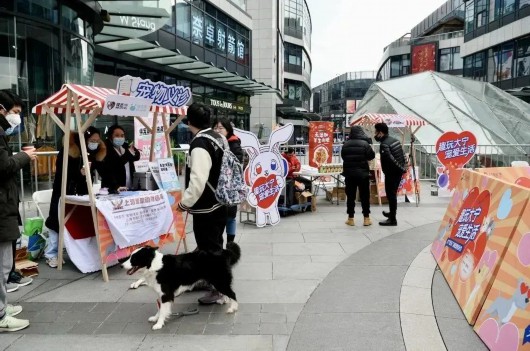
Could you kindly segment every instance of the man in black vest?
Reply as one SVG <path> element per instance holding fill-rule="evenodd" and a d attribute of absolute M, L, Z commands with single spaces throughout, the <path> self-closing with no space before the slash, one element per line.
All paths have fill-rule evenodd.
<path fill-rule="evenodd" d="M 214 191 L 207 184 L 217 186 L 220 174 L 223 152 L 213 141 L 205 137 L 201 137 L 201 134 L 207 134 L 217 139 L 222 143 L 222 136 L 211 129 L 210 114 L 208 107 L 201 103 L 194 103 L 188 108 L 187 115 L 189 129 L 193 136 L 189 151 L 189 161 L 186 167 L 186 188 L 183 194 L 182 199 L 178 206 L 181 211 L 186 211 L 193 215 L 193 229 L 197 245 L 197 249 L 215 254 L 222 254 L 223 246 L 223 235 L 225 228 L 227 216 L 226 208 L 217 201 Z M 218 291 L 212 291 L 198 301 L 203 304 L 212 304 L 224 297 Z"/>
<path fill-rule="evenodd" d="M 389 212 L 383 211 L 383 215 L 388 218 L 387 220 L 379 223 L 382 226 L 397 226 L 396 214 L 397 210 L 397 192 L 403 175 L 406 171 L 406 162 L 405 157 L 401 143 L 396 139 L 388 135 L 388 126 L 384 123 L 377 123 L 375 126 L 375 134 L 374 139 L 380 143 L 380 155 L 381 167 L 385 177 L 385 190 L 389 205 Z"/>

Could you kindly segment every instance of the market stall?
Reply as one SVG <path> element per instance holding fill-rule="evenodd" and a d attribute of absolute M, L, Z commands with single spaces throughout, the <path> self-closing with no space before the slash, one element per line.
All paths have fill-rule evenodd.
<path fill-rule="evenodd" d="M 406 134 L 410 135 L 410 144 L 409 165 L 407 173 L 404 176 L 398 193 L 403 193 L 406 195 L 415 195 L 416 206 L 419 206 L 420 198 L 420 185 L 418 179 L 419 174 L 416 163 L 416 154 L 414 145 L 415 141 L 415 133 L 423 126 L 427 125 L 427 121 L 411 115 L 387 114 L 383 114 L 367 113 L 356 119 L 350 121 L 350 125 L 373 126 L 378 123 L 384 122 L 391 128 L 397 130 L 402 136 L 401 141 L 404 146 Z M 374 167 L 378 199 L 381 206 L 381 198 L 384 192 L 384 186 L 381 186 L 383 182 L 383 175 L 380 169 L 380 164 Z"/>
<path fill-rule="evenodd" d="M 136 192 L 112 196 L 96 196 L 89 170 L 85 174 L 89 195 L 81 196 L 66 196 L 66 182 L 62 182 L 59 215 L 59 245 L 58 270 L 62 269 L 65 230 L 72 231 L 67 240 L 87 239 L 96 241 L 96 250 L 85 252 L 93 255 L 97 253 L 104 281 L 108 281 L 107 267 L 116 263 L 119 258 L 127 257 L 135 248 L 145 244 L 160 246 L 177 241 L 184 244 L 184 249 L 187 250 L 185 238 L 185 224 L 181 213 L 176 210 L 176 204 L 180 201 L 181 193 L 179 189 L 161 190 L 150 192 Z M 123 77 L 130 81 L 125 88 L 122 79 L 118 82 L 118 90 L 71 84 L 64 84 L 59 91 L 33 108 L 32 113 L 49 115 L 64 133 L 64 149 L 68 150 L 70 142 L 70 133 L 74 130 L 78 130 L 82 158 L 84 167 L 89 167 L 88 156 L 84 135 L 85 131 L 103 112 L 120 116 L 133 116 L 141 122 L 152 136 L 151 144 L 150 161 L 154 162 L 154 145 L 156 134 L 158 115 L 162 115 L 164 133 L 166 140 L 168 155 L 172 155 L 168 136 L 184 117 L 191 94 L 188 88 L 178 87 L 127 76 Z M 110 204 L 112 213 L 125 209 L 137 212 L 128 214 L 132 226 L 140 213 L 145 215 L 148 204 L 157 204 L 159 211 L 170 211 L 169 226 L 167 221 L 158 223 L 161 229 L 151 234 L 148 240 L 125 238 L 121 241 L 113 234 L 113 224 L 101 209 Z M 170 126 L 167 122 L 165 114 L 174 114 L 181 115 Z M 68 157 L 63 157 L 63 179 L 67 179 Z M 153 122 L 150 126 L 144 120 L 150 112 L 154 115 Z M 57 114 L 64 114 L 64 122 L 59 118 Z M 153 212 L 152 219 L 156 220 L 157 215 Z M 162 94 L 163 101 L 159 100 Z M 92 224 L 86 227 L 87 222 Z"/>

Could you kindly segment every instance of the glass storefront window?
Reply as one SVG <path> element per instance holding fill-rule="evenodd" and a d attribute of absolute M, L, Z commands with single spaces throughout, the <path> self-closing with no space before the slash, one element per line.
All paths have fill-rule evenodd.
<path fill-rule="evenodd" d="M 61 22 L 62 26 L 72 31 L 73 32 L 83 36 L 85 35 L 84 22 L 78 15 L 77 12 L 66 6 L 61 6 Z"/>
<path fill-rule="evenodd" d="M 42 19 L 44 19 L 56 24 L 58 23 L 58 9 L 57 0 L 17 0 L 17 10 L 22 13 L 36 17 Z"/>
<path fill-rule="evenodd" d="M 211 16 L 207 15 L 204 16 L 205 20 L 205 25 L 204 46 L 207 48 L 212 49 L 212 50 L 216 48 L 216 30 L 215 26 L 216 22 Z"/>
<path fill-rule="evenodd" d="M 236 53 L 236 36 L 235 32 L 231 29 L 227 29 L 227 57 L 230 59 L 235 61 Z"/>
<path fill-rule="evenodd" d="M 490 22 L 495 20 L 499 18 L 502 11 L 502 0 L 490 0 L 490 2 L 489 7 L 490 5 L 489 18 Z"/>
<path fill-rule="evenodd" d="M 65 33 L 63 36 L 64 64 L 64 81 L 66 82 L 87 85 L 91 85 L 93 81 L 93 65 L 89 58 L 93 57 L 93 48 L 85 41 L 73 35 L 69 35 Z"/>
<path fill-rule="evenodd" d="M 465 32 L 468 33 L 474 30 L 474 1 L 469 1 L 466 3 L 465 16 Z"/>
<path fill-rule="evenodd" d="M 487 22 L 487 13 L 488 15 L 487 8 L 487 1 L 485 0 L 477 0 L 476 3 L 476 8 L 475 13 L 476 13 L 475 17 L 476 27 L 477 28 L 484 26 Z"/>
<path fill-rule="evenodd" d="M 191 33 L 190 13 L 191 7 L 188 3 L 182 0 L 178 0 L 175 6 L 176 12 L 176 31 L 178 36 L 185 39 L 189 40 Z"/>
<path fill-rule="evenodd" d="M 204 27 L 204 20 L 202 11 L 192 7 L 191 16 L 191 39 L 194 44 L 201 46 L 203 45 Z"/>
<path fill-rule="evenodd" d="M 504 0 L 504 5 L 503 14 L 505 15 L 511 13 L 515 10 L 515 0 Z"/>
<path fill-rule="evenodd" d="M 530 76 L 530 37 L 529 37 L 518 40 L 517 47 L 517 58 L 515 68 L 516 72 L 516 76 L 519 77 Z"/>

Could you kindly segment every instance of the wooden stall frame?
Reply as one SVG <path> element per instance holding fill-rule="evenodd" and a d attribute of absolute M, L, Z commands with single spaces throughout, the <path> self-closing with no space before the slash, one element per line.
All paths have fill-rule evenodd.
<path fill-rule="evenodd" d="M 64 133 L 64 141 L 63 146 L 64 150 L 68 150 L 70 145 L 70 135 L 72 131 L 71 124 L 74 118 L 74 125 L 79 134 L 81 151 L 84 167 L 88 166 L 88 154 L 85 140 L 84 133 L 88 128 L 103 111 L 103 106 L 91 107 L 83 106 L 83 111 L 90 111 L 88 120 L 82 123 L 82 114 L 78 94 L 67 85 L 67 98 L 65 112 L 65 121 L 64 124 L 51 108 L 64 108 L 64 105 L 47 104 L 43 102 L 42 110 L 49 115 Z M 62 270 L 63 262 L 64 236 L 65 224 L 72 214 L 77 203 L 66 200 L 66 182 L 62 182 L 61 187 L 61 197 L 59 213 L 58 270 Z M 89 204 L 91 208 L 94 229 L 97 242 L 100 262 L 102 263 L 102 277 L 105 282 L 109 281 L 107 266 L 103 261 L 99 248 L 101 247 L 98 227 L 94 193 L 89 168 L 85 174 L 85 176 L 88 188 Z M 153 124 L 150 128 L 142 117 L 134 116 L 137 119 L 144 125 L 151 134 L 151 141 L 150 162 L 154 161 L 154 145 L 156 137 L 156 132 L 158 112 L 154 110 L 153 115 Z M 167 128 L 166 114 L 162 112 L 162 116 L 164 131 L 164 135 L 167 145 L 168 157 L 172 157 L 172 151 L 169 137 L 171 132 L 182 120 L 185 116 L 180 116 Z M 63 157 L 62 164 L 63 168 L 62 179 L 67 179 L 68 157 Z M 179 241 L 177 245 L 177 252 L 182 242 L 186 253 L 188 250 L 185 232 L 183 237 L 179 236 Z M 66 215 L 66 203 L 74 205 L 74 208 Z M 74 111 L 73 117 L 72 110 Z"/>

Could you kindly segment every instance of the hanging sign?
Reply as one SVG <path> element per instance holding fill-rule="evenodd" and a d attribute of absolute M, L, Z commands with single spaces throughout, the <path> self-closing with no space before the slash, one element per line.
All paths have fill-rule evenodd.
<path fill-rule="evenodd" d="M 186 105 L 190 100 L 192 96 L 191 88 L 174 85 L 169 85 L 162 82 L 153 82 L 148 79 L 142 79 L 138 77 L 134 77 L 127 75 L 118 79 L 117 90 L 118 94 L 141 98 L 149 99 L 152 105 L 162 107 L 169 106 L 178 108 Z"/>

